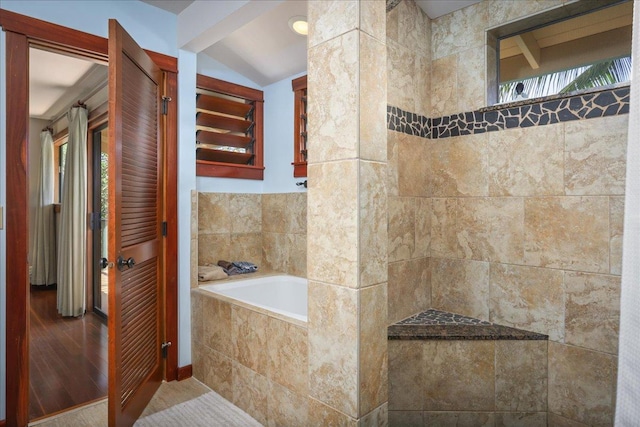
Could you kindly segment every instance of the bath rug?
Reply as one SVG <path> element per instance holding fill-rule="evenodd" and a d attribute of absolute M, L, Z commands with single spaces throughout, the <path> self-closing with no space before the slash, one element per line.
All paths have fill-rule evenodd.
<path fill-rule="evenodd" d="M 262 425 L 246 413 L 216 393 L 212 391 L 193 399 L 187 401 L 164 410 L 139 419 L 134 425 L 134 427 L 173 427 L 178 426 L 201 427 L 223 426 L 226 427 L 258 427 Z"/>

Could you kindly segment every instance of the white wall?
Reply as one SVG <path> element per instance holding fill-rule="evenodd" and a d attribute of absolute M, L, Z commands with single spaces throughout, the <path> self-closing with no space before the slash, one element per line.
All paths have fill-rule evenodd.
<path fill-rule="evenodd" d="M 2 254 L 0 260 L 0 420 L 6 419 L 6 413 L 5 409 L 6 403 L 6 261 L 4 257 L 6 253 L 6 182 L 5 178 L 6 174 L 6 132 L 0 131 L 0 178 L 0 206 L 3 207 L 3 228 L 0 232 L 0 254 Z M 5 96 L 6 92 L 5 87 L 6 82 L 5 71 L 5 57 L 4 53 L 5 39 L 5 33 L 0 30 L 0 129 L 6 129 L 6 118 L 5 113 L 6 109 Z"/>

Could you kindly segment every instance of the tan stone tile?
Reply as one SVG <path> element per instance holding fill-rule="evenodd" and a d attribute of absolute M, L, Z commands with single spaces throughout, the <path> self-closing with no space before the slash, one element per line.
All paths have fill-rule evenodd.
<path fill-rule="evenodd" d="M 388 404 L 385 402 L 367 414 L 363 415 L 358 422 L 358 427 L 389 427 L 388 418 Z"/>
<path fill-rule="evenodd" d="M 267 350 L 267 316 L 257 312 L 237 306 L 233 305 L 231 314 L 232 322 L 232 341 L 234 349 L 234 359 L 243 365 L 260 374 L 266 376 L 268 363 Z"/>
<path fill-rule="evenodd" d="M 306 234 L 288 234 L 288 258 L 286 271 L 288 274 L 300 277 L 307 277 L 307 241 Z"/>
<path fill-rule="evenodd" d="M 485 2 L 481 2 L 473 5 L 442 16 L 432 21 L 432 38 L 431 42 L 433 59 L 437 59 L 463 51 L 472 48 L 483 48 L 485 40 L 484 30 L 488 27 L 489 17 Z M 434 84 L 440 84 L 440 81 L 434 81 Z"/>
<path fill-rule="evenodd" d="M 431 427 L 457 426 L 482 427 L 490 427 L 494 426 L 495 416 L 493 412 L 436 412 L 424 411 L 424 426 Z"/>
<path fill-rule="evenodd" d="M 496 407 L 496 411 L 523 412 L 540 412 L 544 413 L 547 409 L 547 341 L 517 341 L 502 340 L 495 342 Z M 538 416 L 531 418 L 539 420 Z"/>
<path fill-rule="evenodd" d="M 344 287 L 324 284 L 309 281 L 308 328 L 309 350 L 309 395 L 356 419 L 357 415 L 359 385 L 357 376 L 358 362 L 358 353 L 355 344 L 358 338 L 357 321 L 358 291 Z"/>
<path fill-rule="evenodd" d="M 591 425 L 607 426 L 613 425 L 613 415 L 612 396 L 615 391 L 613 387 L 613 379 L 616 373 L 615 367 L 618 360 L 613 356 L 553 342 L 549 342 L 549 411 L 569 419 Z"/>
<path fill-rule="evenodd" d="M 441 140 L 429 140 L 427 145 L 430 147 L 431 155 L 430 169 L 432 174 L 432 187 L 433 195 L 437 197 L 481 196 L 488 196 L 488 134 L 477 134 L 460 137 L 454 137 Z"/>
<path fill-rule="evenodd" d="M 234 261 L 247 261 L 252 262 L 258 265 L 262 262 L 262 233 L 249 233 L 237 234 L 233 233 L 230 237 L 231 251 L 230 258 Z"/>
<path fill-rule="evenodd" d="M 458 200 L 451 198 L 446 199 L 442 198 L 433 198 L 432 203 L 431 234 L 431 257 L 439 257 L 458 258 L 457 230 L 457 221 L 456 219 Z"/>
<path fill-rule="evenodd" d="M 353 244 L 358 240 L 358 196 L 357 192 L 358 162 L 357 160 L 308 165 L 309 179 L 308 202 L 308 252 L 314 255 L 308 258 L 307 266 L 309 279 L 351 287 L 358 287 L 358 246 Z M 335 177 L 341 177 L 339 185 L 324 185 L 321 183 L 334 182 Z"/>
<path fill-rule="evenodd" d="M 401 45 L 418 51 L 422 53 L 430 53 L 430 44 L 429 23 L 424 20 L 425 13 L 419 7 L 415 1 L 402 1 L 395 7 L 398 11 L 398 41 Z"/>
<path fill-rule="evenodd" d="M 360 161 L 359 182 L 359 230 L 358 234 L 359 252 L 359 288 L 387 282 L 387 265 L 388 259 L 387 238 L 387 205 L 386 182 L 386 163 Z"/>
<path fill-rule="evenodd" d="M 192 289 L 198 286 L 198 239 L 190 239 L 190 285 Z"/>
<path fill-rule="evenodd" d="M 431 83 L 432 87 L 431 106 L 431 113 L 436 117 L 453 114 L 459 112 L 457 95 L 458 55 L 450 55 L 437 59 L 433 59 L 431 66 Z"/>
<path fill-rule="evenodd" d="M 266 232 L 262 234 L 262 252 L 264 268 L 272 271 L 283 272 L 287 271 L 289 255 L 288 235 L 286 234 Z"/>
<path fill-rule="evenodd" d="M 216 265 L 219 260 L 230 260 L 231 248 L 230 234 L 200 234 L 198 240 L 198 265 Z"/>
<path fill-rule="evenodd" d="M 458 201 L 457 214 L 457 240 L 459 247 L 459 253 L 466 258 L 479 260 L 518 264 L 523 262 L 524 252 L 524 203 L 522 198 L 463 198 Z"/>
<path fill-rule="evenodd" d="M 485 262 L 462 260 L 441 259 L 433 258 L 430 260 L 431 270 L 431 280 L 432 304 L 434 308 L 486 320 L 489 320 L 489 264 Z"/>
<path fill-rule="evenodd" d="M 198 200 L 198 229 L 199 233 L 229 233 L 231 230 L 231 221 L 229 207 L 229 195 L 222 193 L 199 193 Z"/>
<path fill-rule="evenodd" d="M 609 272 L 609 216 L 608 197 L 550 197 L 548 198 L 525 198 L 525 261 L 527 265 L 593 272 Z"/>
<path fill-rule="evenodd" d="M 358 154 L 358 75 L 358 52 L 359 42 L 358 31 L 350 31 L 320 45 L 310 48 L 308 52 L 308 96 L 311 101 L 308 106 L 308 115 L 313 118 L 308 124 L 309 152 L 309 163 L 356 158 Z M 352 1 L 336 1 L 331 3 L 336 4 L 341 3 L 348 4 Z M 323 4 L 329 2 L 314 2 L 314 4 Z M 309 23 L 313 22 L 309 15 Z M 315 8 L 309 7 L 309 11 Z"/>
<path fill-rule="evenodd" d="M 399 183 L 398 185 L 399 174 L 398 141 L 402 138 L 404 138 L 403 134 L 395 131 L 387 130 L 387 192 L 388 196 L 399 196 Z"/>
<path fill-rule="evenodd" d="M 273 318 L 269 318 L 267 336 L 269 337 L 267 345 L 268 347 L 268 378 L 297 393 L 306 396 L 308 393 L 308 367 L 307 330 L 287 322 Z"/>
<path fill-rule="evenodd" d="M 193 376 L 229 401 L 233 400 L 233 392 L 232 360 L 221 354 L 204 346 L 194 347 L 193 360 Z"/>
<path fill-rule="evenodd" d="M 487 0 L 488 19 L 488 23 L 487 27 L 491 27 L 526 17 L 548 9 L 560 6 L 564 3 L 564 0 L 528 0 L 524 2 L 519 0 Z"/>
<path fill-rule="evenodd" d="M 431 186 L 429 176 L 429 166 L 430 150 L 426 139 L 405 134 L 397 140 L 398 150 L 398 196 L 405 196 L 427 197 L 431 195 Z"/>
<path fill-rule="evenodd" d="M 388 323 L 392 324 L 409 316 L 427 309 L 431 306 L 431 282 L 429 266 L 429 261 L 426 257 L 418 259 L 389 263 L 388 302 Z"/>
<path fill-rule="evenodd" d="M 262 230 L 262 219 L 261 194 L 229 194 L 229 208 L 231 223 L 231 233 L 260 233 Z"/>
<path fill-rule="evenodd" d="M 486 56 L 485 49 L 475 47 L 458 53 L 457 82 L 457 89 L 456 93 L 457 101 L 457 112 L 462 112 L 473 111 L 486 106 L 486 89 L 485 85 L 486 77 Z"/>
<path fill-rule="evenodd" d="M 495 415 L 495 427 L 547 427 L 547 412 L 531 412 L 527 413 L 521 412 L 511 412 L 503 413 L 497 412 Z"/>
<path fill-rule="evenodd" d="M 523 196 L 564 195 L 564 162 L 563 158 L 564 146 L 563 125 L 551 125 L 509 129 L 504 131 L 489 133 L 489 193 L 493 196 Z"/>
<path fill-rule="evenodd" d="M 566 296 L 565 303 L 565 343 L 587 348 L 616 355 L 618 348 L 618 341 L 620 306 L 620 277 L 616 276 L 571 272 L 566 272 L 565 277 Z"/>
<path fill-rule="evenodd" d="M 416 199 L 409 197 L 390 197 L 388 200 L 388 216 L 389 220 L 388 229 L 388 261 L 392 262 L 411 259 L 415 249 L 415 231 Z"/>
<path fill-rule="evenodd" d="M 288 233 L 306 233 L 307 227 L 307 194 L 304 192 L 300 192 L 296 193 L 287 193 L 285 201 L 286 205 L 286 209 L 285 213 L 287 221 L 287 225 L 285 231 Z"/>
<path fill-rule="evenodd" d="M 354 419 L 342 413 L 320 401 L 319 401 L 309 396 L 309 425 L 318 426 L 347 427 L 357 427 L 357 421 Z"/>
<path fill-rule="evenodd" d="M 410 340 L 390 340 L 388 344 L 389 358 L 389 378 L 388 382 L 389 406 L 390 411 L 422 411 L 424 399 L 424 372 L 427 366 L 423 357 L 423 347 L 430 344 L 424 341 Z"/>
<path fill-rule="evenodd" d="M 271 427 L 282 426 L 303 426 L 308 425 L 308 396 L 298 394 L 284 387 L 273 381 L 269 381 L 269 392 L 267 398 L 268 406 L 268 421 L 266 425 Z"/>
<path fill-rule="evenodd" d="M 430 255 L 431 233 L 432 207 L 432 199 L 428 198 L 417 198 L 416 201 L 415 224 L 415 240 L 414 249 L 412 254 L 412 258 L 428 257 Z"/>
<path fill-rule="evenodd" d="M 429 362 L 428 369 L 425 369 L 424 376 L 425 402 L 424 401 L 425 418 L 428 411 L 453 411 L 457 410 L 472 411 L 493 411 L 495 407 L 495 382 L 494 341 L 426 341 L 424 348 L 424 360 Z"/>
<path fill-rule="evenodd" d="M 357 28 L 359 20 L 359 3 L 355 0 L 322 0 L 309 4 L 308 11 L 309 32 L 308 37 L 308 47 L 311 48 L 335 38 L 346 32 Z"/>
<path fill-rule="evenodd" d="M 360 36 L 359 59 L 359 155 L 361 159 L 376 161 L 386 161 L 386 136 L 387 86 L 386 82 L 387 78 L 386 59 L 387 50 L 383 41 L 377 40 L 362 32 Z M 370 9 L 372 4 L 380 4 L 380 2 L 361 2 L 362 9 Z"/>
<path fill-rule="evenodd" d="M 191 307 L 191 311 L 190 315 L 191 319 L 191 336 L 192 346 L 197 345 L 202 345 L 203 341 L 203 320 L 204 316 L 203 307 L 203 300 L 204 296 L 200 293 L 196 291 L 191 291 L 190 295 Z"/>
<path fill-rule="evenodd" d="M 415 82 L 416 57 L 411 48 L 402 45 L 392 40 L 388 40 L 387 45 L 387 103 L 392 106 L 397 107 L 405 111 L 413 111 L 415 104 Z"/>
<path fill-rule="evenodd" d="M 588 425 L 577 421 L 569 419 L 553 413 L 549 412 L 548 417 L 548 427 L 585 427 Z"/>
<path fill-rule="evenodd" d="M 389 411 L 389 426 L 394 427 L 424 427 L 423 415 L 422 411 Z"/>
<path fill-rule="evenodd" d="M 234 344 L 232 338 L 232 315 L 231 304 L 222 301 L 216 298 L 203 295 L 201 304 L 202 316 L 202 340 L 203 344 L 217 351 L 230 358 L 234 358 Z"/>
<path fill-rule="evenodd" d="M 562 341 L 564 337 L 564 298 L 563 271 L 557 270 L 498 264 L 491 264 L 490 283 L 490 320 L 495 323 L 549 335 L 549 340 Z"/>
<path fill-rule="evenodd" d="M 386 4 L 380 4 L 383 2 L 359 2 L 360 14 L 360 18 L 359 27 L 361 31 L 375 38 L 376 39 L 384 42 L 386 37 Z"/>
<path fill-rule="evenodd" d="M 609 197 L 610 215 L 609 219 L 610 237 L 610 274 L 620 275 L 622 266 L 622 246 L 624 222 L 624 197 L 622 196 Z"/>
<path fill-rule="evenodd" d="M 391 40 L 398 42 L 399 38 L 398 39 L 399 23 L 399 11 L 397 7 L 394 7 L 392 10 L 386 13 L 386 32 L 387 44 Z"/>
<path fill-rule="evenodd" d="M 364 288 L 359 292 L 359 367 L 358 375 L 360 379 L 359 394 L 360 399 L 359 410 L 361 416 L 374 410 L 388 400 L 388 359 L 387 336 L 387 283 Z"/>
<path fill-rule="evenodd" d="M 415 107 L 415 113 L 428 117 L 433 117 L 431 110 L 431 95 L 432 91 L 431 76 L 431 62 L 430 55 L 426 54 L 425 56 L 417 55 L 415 61 L 416 74 L 414 77 L 416 84 L 416 90 L 414 95 Z"/>
<path fill-rule="evenodd" d="M 284 233 L 287 232 L 287 216 L 286 211 L 288 202 L 287 198 L 287 194 L 281 193 L 274 194 L 264 194 L 262 197 L 262 232 Z"/>
<path fill-rule="evenodd" d="M 621 115 L 590 120 L 582 120 L 565 123 L 565 187 L 567 195 L 624 195 L 626 166 L 626 153 L 628 126 L 628 115 Z"/>
<path fill-rule="evenodd" d="M 247 413 L 263 425 L 267 425 L 268 415 L 268 403 L 267 396 L 269 396 L 269 388 L 268 379 L 239 363 L 233 362 L 233 398 L 232 403 Z"/>
<path fill-rule="evenodd" d="M 198 203 L 199 193 L 195 190 L 191 190 L 191 239 L 197 239 L 198 231 L 198 214 L 199 216 Z"/>

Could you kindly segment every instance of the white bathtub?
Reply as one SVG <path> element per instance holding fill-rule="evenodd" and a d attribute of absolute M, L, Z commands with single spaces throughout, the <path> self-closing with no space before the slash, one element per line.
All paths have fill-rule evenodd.
<path fill-rule="evenodd" d="M 234 300 L 285 316 L 293 318 L 303 322 L 307 322 L 307 279 L 288 275 L 277 275 L 254 278 L 240 279 L 218 284 L 201 285 L 200 289 L 230 298 Z"/>

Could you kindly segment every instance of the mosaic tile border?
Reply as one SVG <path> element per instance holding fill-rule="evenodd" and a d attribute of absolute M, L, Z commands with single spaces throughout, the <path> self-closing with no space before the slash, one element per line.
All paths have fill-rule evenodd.
<path fill-rule="evenodd" d="M 386 3 L 386 12 L 388 12 L 395 8 L 401 1 L 402 0 L 387 0 Z"/>
<path fill-rule="evenodd" d="M 387 129 L 429 139 L 441 139 L 451 137 L 497 131 L 514 128 L 522 128 L 545 125 L 578 120 L 628 114 L 630 101 L 630 86 L 592 93 L 588 93 L 560 99 L 549 99 L 534 103 L 530 103 L 523 105 L 513 104 L 500 108 L 483 109 L 435 118 L 430 118 L 417 114 L 405 111 L 397 107 L 387 105 Z"/>
<path fill-rule="evenodd" d="M 435 325 L 492 325 L 492 323 L 478 319 L 458 314 L 432 309 L 425 310 L 426 311 L 416 314 L 397 323 L 398 324 L 412 324 Z"/>

